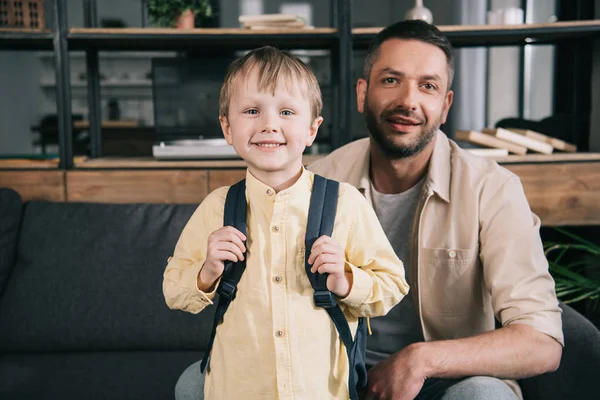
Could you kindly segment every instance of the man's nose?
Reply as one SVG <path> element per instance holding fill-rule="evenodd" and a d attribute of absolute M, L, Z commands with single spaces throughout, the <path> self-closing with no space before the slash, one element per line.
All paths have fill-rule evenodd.
<path fill-rule="evenodd" d="M 415 84 L 407 83 L 402 85 L 398 88 L 398 92 L 394 103 L 396 107 L 403 108 L 407 110 L 414 111 L 418 109 L 418 88 Z"/>

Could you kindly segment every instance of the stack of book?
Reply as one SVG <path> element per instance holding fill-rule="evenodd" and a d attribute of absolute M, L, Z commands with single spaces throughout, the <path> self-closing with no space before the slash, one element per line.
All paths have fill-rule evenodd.
<path fill-rule="evenodd" d="M 243 15 L 239 17 L 239 22 L 242 28 L 249 29 L 297 29 L 308 28 L 308 27 L 303 19 L 295 15 L 289 14 L 266 14 L 262 15 Z"/>
<path fill-rule="evenodd" d="M 474 152 L 484 155 L 487 153 L 495 153 L 488 155 L 498 156 L 511 154 L 524 155 L 529 152 L 545 154 L 552 154 L 555 150 L 566 152 L 576 152 L 578 148 L 574 145 L 558 139 L 530 130 L 511 128 L 485 128 L 481 132 L 472 130 L 470 131 L 460 130 L 456 132 L 455 139 L 461 141 L 477 145 L 480 149 L 473 149 Z"/>

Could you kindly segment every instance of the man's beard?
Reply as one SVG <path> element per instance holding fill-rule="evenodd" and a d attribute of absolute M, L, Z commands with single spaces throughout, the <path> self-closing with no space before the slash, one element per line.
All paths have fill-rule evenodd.
<path fill-rule="evenodd" d="M 403 108 L 398 108 L 384 112 L 379 119 L 370 107 L 365 96 L 364 105 L 364 115 L 367 127 L 372 137 L 378 145 L 381 150 L 390 158 L 395 159 L 409 158 L 421 153 L 433 139 L 441 124 L 442 115 L 435 124 L 428 128 L 426 118 L 422 124 L 423 129 L 414 142 L 404 145 L 395 143 L 392 136 L 386 133 L 382 125 L 386 123 L 386 118 L 393 115 L 398 115 L 410 118 L 414 118 L 411 112 Z"/>

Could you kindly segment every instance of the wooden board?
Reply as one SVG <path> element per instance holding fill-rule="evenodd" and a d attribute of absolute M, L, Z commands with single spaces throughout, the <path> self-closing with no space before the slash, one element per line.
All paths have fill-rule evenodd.
<path fill-rule="evenodd" d="M 464 32 L 479 31 L 483 33 L 494 30 L 504 30 L 509 31 L 527 28 L 528 29 L 566 28 L 571 27 L 579 28 L 590 27 L 595 27 L 600 25 L 600 20 L 583 20 L 581 21 L 563 21 L 514 25 L 516 24 L 488 25 L 438 25 L 437 27 L 442 33 L 455 32 Z M 352 34 L 376 34 L 383 30 L 383 27 L 368 27 L 366 28 L 352 28 Z"/>
<path fill-rule="evenodd" d="M 68 171 L 66 176 L 67 188 L 67 201 L 127 203 L 179 203 L 198 204 L 207 196 L 207 171 L 201 170 L 160 170 L 156 171 L 122 170 L 120 171 Z"/>
<path fill-rule="evenodd" d="M 88 159 L 75 162 L 76 168 L 96 169 L 119 168 L 150 168 L 154 169 L 175 168 L 200 168 L 204 169 L 235 168 L 246 168 L 246 163 L 241 159 L 215 160 L 176 160 L 172 161 L 164 160 L 157 160 L 151 157 L 106 157 L 104 158 Z M 313 162 L 326 155 L 303 155 L 303 161 L 304 165 L 308 165 Z"/>
<path fill-rule="evenodd" d="M 476 131 L 466 131 L 458 130 L 455 134 L 455 140 L 463 141 L 487 147 L 501 149 L 505 149 L 512 153 L 520 155 L 525 155 L 527 152 L 527 148 L 513 143 L 502 140 L 493 136 L 484 134 Z"/>
<path fill-rule="evenodd" d="M 20 171 L 0 171 L 0 187 L 6 187 L 11 188 L 18 192 L 24 201 L 36 200 L 53 201 L 65 201 L 65 185 L 64 172 L 55 170 L 51 171 L 40 170 Z"/>
<path fill-rule="evenodd" d="M 539 141 L 502 128 L 491 129 L 483 128 L 483 133 L 497 138 L 498 139 L 513 143 L 517 145 L 522 146 L 532 151 L 544 154 L 552 154 L 554 149 L 551 145 L 543 141 Z"/>
<path fill-rule="evenodd" d="M 223 186 L 229 186 L 245 178 L 246 174 L 246 169 L 234 169 L 232 170 L 212 170 L 208 171 L 208 191 L 211 192 L 216 189 Z"/>
<path fill-rule="evenodd" d="M 531 164 L 521 164 L 505 165 L 505 167 L 518 175 L 522 181 L 526 195 L 532 209 L 541 219 L 544 226 L 583 225 L 600 225 L 600 162 L 581 162 L 577 163 Z"/>
<path fill-rule="evenodd" d="M 337 32 L 337 28 L 302 28 L 298 29 L 294 28 L 274 29 L 267 32 L 256 30 L 252 30 L 240 28 L 203 28 L 185 29 L 163 28 L 71 28 L 68 33 L 75 34 L 97 34 L 108 35 L 112 34 L 125 35 L 184 35 L 188 35 L 192 34 L 199 35 L 250 35 L 281 34 L 299 35 L 306 34 L 333 34 Z"/>

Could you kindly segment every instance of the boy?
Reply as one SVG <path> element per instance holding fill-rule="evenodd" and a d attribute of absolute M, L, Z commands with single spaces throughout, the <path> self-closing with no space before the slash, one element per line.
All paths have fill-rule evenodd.
<path fill-rule="evenodd" d="M 184 229 L 164 273 L 163 291 L 169 308 L 198 313 L 211 304 L 226 260 L 241 261 L 247 249 L 246 269 L 237 287 L 237 294 L 218 327 L 206 376 L 205 399 L 348 399 L 349 362 L 345 349 L 327 312 L 313 303 L 313 290 L 304 267 L 304 251 L 310 251 L 309 263 L 314 273 L 327 274 L 327 288 L 337 296 L 354 335 L 359 317 L 383 316 L 408 293 L 403 266 L 388 241 L 372 209 L 358 190 L 347 184 L 340 184 L 337 211 L 332 237 L 321 236 L 310 249 L 304 249 L 304 236 L 314 175 L 303 168 L 302 157 L 304 149 L 313 143 L 322 120 L 320 115 L 322 103 L 319 85 L 311 71 L 297 58 L 271 47 L 264 47 L 253 51 L 232 64 L 226 76 L 220 95 L 220 122 L 226 140 L 247 163 L 246 185 L 248 237 L 232 227 L 223 227 L 224 205 L 228 187 L 222 187 L 209 194 L 195 212 Z"/>

